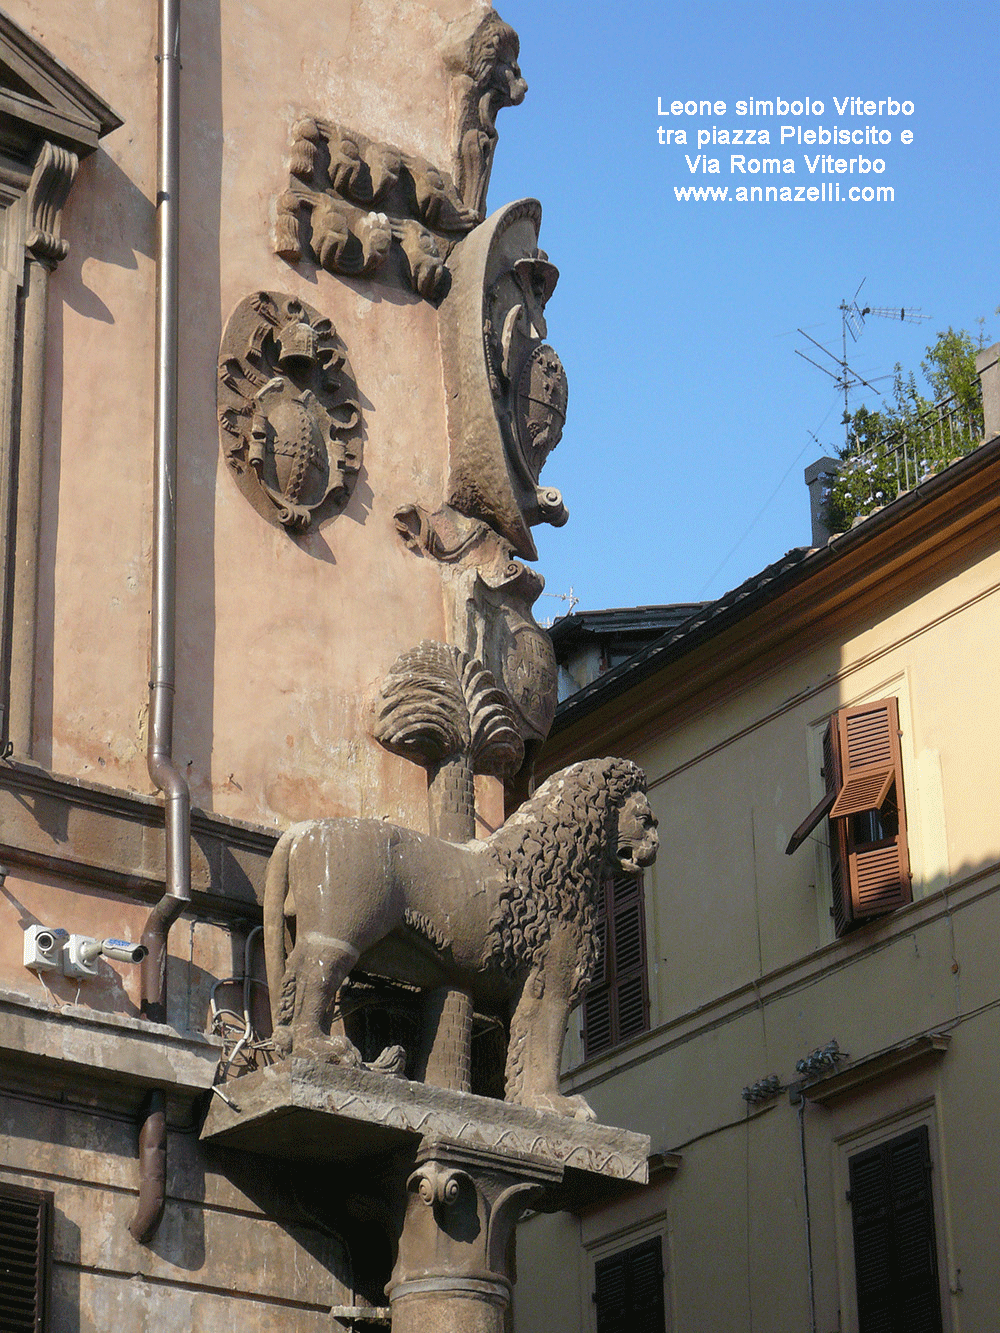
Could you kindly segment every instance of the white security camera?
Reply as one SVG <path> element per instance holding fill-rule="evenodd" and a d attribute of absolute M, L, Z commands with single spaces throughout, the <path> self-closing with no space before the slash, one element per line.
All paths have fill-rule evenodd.
<path fill-rule="evenodd" d="M 102 956 L 118 961 L 139 963 L 148 953 L 146 946 L 119 939 L 109 938 L 102 941 L 80 935 L 70 935 L 65 947 L 63 958 L 63 971 L 67 977 L 92 978 L 99 976 L 97 961 Z"/>
<path fill-rule="evenodd" d="M 33 925 L 26 929 L 24 935 L 23 962 L 25 967 L 37 972 L 62 970 L 63 947 L 68 937 L 68 932 L 64 929 L 51 928 L 41 925 Z"/>
<path fill-rule="evenodd" d="M 149 951 L 146 946 L 115 938 L 106 938 L 101 945 L 101 952 L 104 957 L 124 962 L 139 963 L 147 956 Z"/>

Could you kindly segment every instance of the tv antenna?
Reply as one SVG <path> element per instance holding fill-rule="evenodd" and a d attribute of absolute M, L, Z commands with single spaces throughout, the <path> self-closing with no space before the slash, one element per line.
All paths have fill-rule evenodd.
<path fill-rule="evenodd" d="M 572 585 L 571 585 L 568 593 L 564 593 L 542 592 L 539 596 L 553 598 L 569 603 L 567 615 L 571 615 L 576 607 L 580 602 L 580 598 L 575 595 Z M 542 622 L 543 626 L 547 628 L 552 625 L 554 617 Z"/>
<path fill-rule="evenodd" d="M 871 389 L 880 397 L 884 397 L 874 383 L 866 379 L 850 366 L 847 356 L 847 334 L 856 344 L 864 330 L 866 318 L 871 315 L 916 324 L 931 318 L 919 308 L 907 307 L 880 307 L 860 306 L 858 296 L 865 282 L 865 277 L 859 285 L 850 301 L 842 300 L 838 308 L 841 314 L 841 356 L 838 357 L 800 328 L 796 330 L 833 361 L 838 368 L 837 374 L 796 348 L 796 353 L 832 378 L 844 398 L 845 449 L 850 448 L 849 417 L 849 399 L 851 390 L 861 384 Z M 886 379 L 890 376 L 880 376 L 876 379 Z"/>

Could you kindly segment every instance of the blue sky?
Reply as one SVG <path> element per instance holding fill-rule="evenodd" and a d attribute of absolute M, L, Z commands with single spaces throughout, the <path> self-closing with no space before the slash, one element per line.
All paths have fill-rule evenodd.
<path fill-rule="evenodd" d="M 839 306 L 866 279 L 862 295 L 871 306 L 919 306 L 932 320 L 918 326 L 871 317 L 848 359 L 866 379 L 890 373 L 896 361 L 916 370 L 927 342 L 948 325 L 973 329 L 982 315 L 992 341 L 1000 337 L 996 228 L 1000 150 L 995 126 L 994 75 L 1000 63 L 1000 26 L 994 0 L 894 3 L 730 3 L 581 5 L 564 0 L 497 0 L 501 14 L 518 30 L 529 92 L 522 106 L 501 111 L 489 205 L 533 195 L 544 204 L 541 243 L 562 273 L 547 312 L 550 339 L 566 365 L 571 390 L 566 430 L 542 477 L 562 490 L 571 514 L 566 528 L 535 530 L 548 593 L 576 593 L 582 609 L 715 598 L 810 536 L 803 468 L 842 438 L 841 404 L 833 381 L 794 354 L 796 346 L 823 360 L 795 328 L 838 351 L 841 337 Z M 761 204 L 677 202 L 674 186 L 761 184 L 765 178 L 730 175 L 729 153 L 755 154 L 755 148 L 716 148 L 721 175 L 691 175 L 684 159 L 699 127 L 770 126 L 772 144 L 759 155 L 793 156 L 796 175 L 766 178 L 767 184 L 814 185 L 800 146 L 774 150 L 781 124 L 858 128 L 872 123 L 893 133 L 889 147 L 838 151 L 884 157 L 885 173 L 867 180 L 895 188 L 892 204 Z M 749 98 L 822 98 L 825 115 L 751 119 L 735 115 L 735 102 Z M 846 96 L 914 102 L 912 116 L 841 116 L 832 101 Z M 724 99 L 727 115 L 659 119 L 656 100 Z M 688 149 L 657 143 L 657 125 L 687 128 Z M 545 596 L 535 609 L 542 620 L 563 613 L 567 604 Z M 899 144 L 902 128 L 913 130 L 913 144 Z"/>

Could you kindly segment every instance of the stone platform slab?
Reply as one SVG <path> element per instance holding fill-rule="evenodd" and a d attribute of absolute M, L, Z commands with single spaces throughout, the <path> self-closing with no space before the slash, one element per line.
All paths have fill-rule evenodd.
<path fill-rule="evenodd" d="M 475 1095 L 443 1089 L 361 1069 L 291 1059 L 226 1083 L 221 1090 L 227 1100 L 214 1096 L 200 1137 L 223 1147 L 286 1158 L 332 1162 L 357 1161 L 437 1140 L 516 1157 L 538 1159 L 563 1169 L 558 1207 L 575 1207 L 597 1202 L 647 1182 L 650 1140 L 644 1135 Z"/>

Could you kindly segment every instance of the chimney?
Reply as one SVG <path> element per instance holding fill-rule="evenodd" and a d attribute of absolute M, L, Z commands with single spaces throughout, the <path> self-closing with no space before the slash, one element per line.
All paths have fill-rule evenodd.
<path fill-rule="evenodd" d="M 984 419 L 984 439 L 988 441 L 1000 433 L 1000 343 L 997 343 L 978 353 L 976 359 L 976 370 L 981 382 Z"/>
<path fill-rule="evenodd" d="M 826 544 L 832 534 L 825 523 L 823 510 L 825 495 L 833 478 L 841 467 L 841 461 L 825 455 L 804 469 L 804 477 L 810 496 L 811 526 L 811 546 L 815 548 Z"/>

